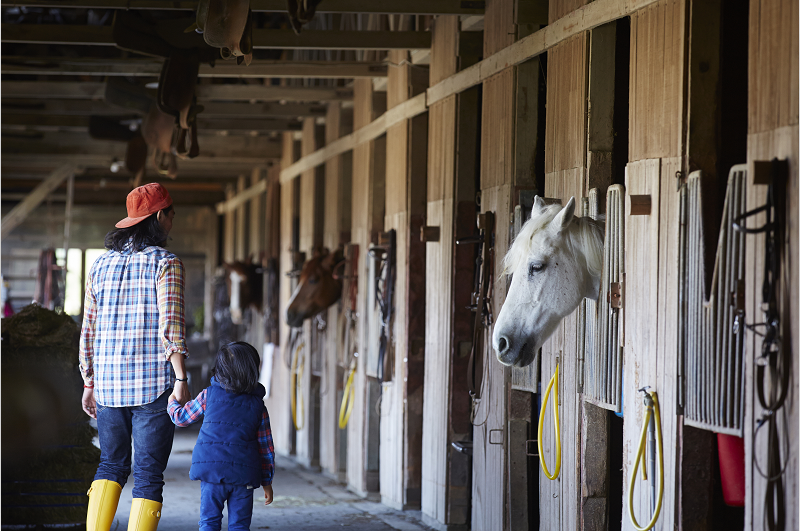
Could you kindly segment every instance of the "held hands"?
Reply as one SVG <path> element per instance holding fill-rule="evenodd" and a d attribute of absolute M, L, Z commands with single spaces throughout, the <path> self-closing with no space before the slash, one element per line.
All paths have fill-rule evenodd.
<path fill-rule="evenodd" d="M 273 492 L 272 485 L 264 485 L 263 488 L 265 496 L 265 505 L 269 505 L 272 503 L 273 499 Z"/>
<path fill-rule="evenodd" d="M 169 401 L 176 400 L 183 407 L 190 399 L 189 391 L 188 387 L 188 383 L 183 381 L 176 381 L 173 391 L 169 398 Z"/>
<path fill-rule="evenodd" d="M 94 395 L 94 388 L 84 388 L 82 399 L 82 408 L 85 413 L 92 418 L 96 420 L 96 403 Z"/>

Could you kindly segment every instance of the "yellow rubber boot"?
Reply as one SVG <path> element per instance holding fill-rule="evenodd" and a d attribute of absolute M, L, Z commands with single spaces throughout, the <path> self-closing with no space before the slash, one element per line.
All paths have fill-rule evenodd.
<path fill-rule="evenodd" d="M 156 531 L 161 515 L 162 503 L 157 502 L 141 498 L 134 498 L 132 501 L 131 511 L 128 526 L 128 531 Z"/>
<path fill-rule="evenodd" d="M 107 480 L 95 480 L 87 493 L 89 497 L 86 526 L 88 531 L 109 531 L 113 522 L 122 489 L 121 485 L 113 481 Z"/>

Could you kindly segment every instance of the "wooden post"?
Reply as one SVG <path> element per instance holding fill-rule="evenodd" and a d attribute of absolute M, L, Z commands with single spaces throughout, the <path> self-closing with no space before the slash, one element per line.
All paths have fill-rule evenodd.
<path fill-rule="evenodd" d="M 236 258 L 235 250 L 236 246 L 235 235 L 236 237 L 235 214 L 233 210 L 227 210 L 224 215 L 224 234 L 223 243 L 224 249 L 223 258 L 224 262 L 229 263 L 233 262 Z M 231 200 L 235 194 L 235 188 L 231 185 L 226 186 L 226 201 Z"/>
<path fill-rule="evenodd" d="M 470 457 L 454 450 L 451 443 L 467 440 L 472 429 L 469 419 L 468 394 L 465 378 L 471 343 L 473 315 L 467 308 L 473 279 L 475 252 L 473 246 L 455 246 L 455 238 L 472 235 L 475 231 L 479 138 L 479 101 L 477 89 L 472 89 L 433 104 L 429 111 L 428 182 L 426 224 L 439 227 L 439 241 L 426 243 L 425 399 L 423 405 L 422 462 L 422 510 L 424 522 L 434 528 L 465 526 L 469 520 L 472 470 Z M 440 16 L 434 21 L 430 79 L 431 85 L 455 73 L 458 66 L 465 68 L 476 61 L 477 57 L 461 52 L 458 17 Z"/>
<path fill-rule="evenodd" d="M 236 260 L 243 261 L 247 259 L 247 235 L 246 214 L 247 204 L 243 203 L 235 208 L 235 234 L 234 232 L 235 249 L 234 256 Z M 246 189 L 246 178 L 243 174 L 237 180 L 236 194 L 240 194 Z"/>
<path fill-rule="evenodd" d="M 391 367 L 384 376 L 381 407 L 384 412 L 381 416 L 380 473 L 381 498 L 383 503 L 399 509 L 419 508 L 421 493 L 421 471 L 422 407 L 424 369 L 425 291 L 425 245 L 419 238 L 426 203 L 428 130 L 427 113 L 391 126 L 387 133 L 386 176 L 386 205 L 385 230 L 396 230 L 396 257 L 394 309 L 390 347 L 387 354 Z M 428 83 L 428 70 L 411 65 L 408 51 L 391 51 L 386 103 L 390 109 L 425 90 Z"/>
<path fill-rule="evenodd" d="M 260 263 L 260 257 L 261 253 L 264 249 L 264 203 L 265 193 L 260 193 L 251 199 L 250 204 L 249 231 L 249 252 L 256 263 Z M 250 179 L 250 187 L 254 186 L 264 179 L 264 169 L 256 166 L 252 171 Z"/>
<path fill-rule="evenodd" d="M 28 214 L 34 209 L 54 190 L 60 186 L 63 181 L 76 173 L 76 167 L 71 164 L 65 164 L 54 171 L 22 201 L 11 210 L 2 220 L 1 238 L 6 238 L 11 231 L 24 221 Z"/>
<path fill-rule="evenodd" d="M 345 481 L 346 459 L 340 459 L 347 441 L 342 438 L 347 430 L 340 430 L 338 426 L 339 407 L 341 403 L 343 390 L 343 368 L 339 366 L 340 350 L 344 340 L 344 331 L 341 323 L 344 318 L 342 310 L 345 296 L 344 292 L 339 302 L 328 309 L 326 316 L 327 323 L 326 342 L 323 348 L 324 361 L 320 387 L 329 390 L 320 398 L 320 464 L 324 472 L 341 481 Z M 352 192 L 351 187 L 352 153 L 333 157 L 325 162 L 325 196 L 323 245 L 333 253 L 341 245 L 350 241 L 351 208 Z M 352 131 L 352 109 L 343 109 L 339 102 L 332 102 L 328 108 L 325 124 L 325 140 L 327 145 Z"/>
<path fill-rule="evenodd" d="M 373 302 L 366 300 L 368 273 L 367 251 L 370 244 L 383 229 L 385 190 L 385 137 L 356 146 L 353 153 L 352 204 L 359 208 L 353 208 L 351 226 L 352 242 L 359 245 L 358 284 L 358 309 L 359 319 L 357 329 L 358 344 L 362 354 L 367 349 L 366 304 Z M 379 428 L 374 417 L 374 407 L 379 391 L 375 380 L 367 377 L 365 369 L 366 360 L 363 355 L 359 362 L 354 384 L 356 389 L 354 408 L 348 424 L 347 481 L 350 489 L 362 496 L 378 491 L 378 454 Z M 354 83 L 354 130 L 367 125 L 385 110 L 385 99 L 374 92 L 370 79 L 356 79 Z"/>

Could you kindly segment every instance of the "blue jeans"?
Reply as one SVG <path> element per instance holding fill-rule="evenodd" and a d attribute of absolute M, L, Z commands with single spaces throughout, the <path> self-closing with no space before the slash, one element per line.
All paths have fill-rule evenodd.
<path fill-rule="evenodd" d="M 112 407 L 97 405 L 97 422 L 101 453 L 100 464 L 94 479 L 99 480 L 104 479 L 114 481 L 124 486 L 131 471 L 131 439 L 133 439 L 134 453 L 133 473 L 134 479 L 133 498 L 142 498 L 158 502 L 163 502 L 162 492 L 164 484 L 163 475 L 172 447 L 175 427 L 167 412 L 168 398 L 173 389 L 169 389 L 150 404 L 128 407 Z"/>
<path fill-rule="evenodd" d="M 249 531 L 252 517 L 254 492 L 255 489 L 244 486 L 212 483 L 201 481 L 201 519 L 199 523 L 199 531 L 220 531 L 222 518 L 223 505 L 227 500 L 228 512 L 228 531 Z"/>

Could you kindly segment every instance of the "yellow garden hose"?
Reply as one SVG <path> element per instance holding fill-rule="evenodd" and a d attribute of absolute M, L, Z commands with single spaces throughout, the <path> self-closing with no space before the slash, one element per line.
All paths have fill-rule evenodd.
<path fill-rule="evenodd" d="M 292 358 L 291 373 L 291 406 L 292 418 L 295 429 L 298 431 L 302 430 L 304 426 L 304 404 L 302 394 L 300 395 L 299 405 L 300 417 L 303 422 L 303 424 L 298 423 L 297 406 L 297 384 L 298 380 L 302 380 L 303 374 L 305 357 L 300 363 L 298 368 L 298 362 L 299 354 L 304 346 L 304 342 L 300 342 L 297 347 Z"/>
<path fill-rule="evenodd" d="M 548 479 L 554 480 L 559 476 L 561 465 L 561 454 L 560 425 L 558 411 L 558 379 L 559 371 L 557 362 L 555 371 L 549 383 L 544 396 L 540 412 L 538 427 L 538 436 L 537 434 L 539 459 L 544 473 Z M 544 418 L 551 389 L 554 390 L 553 416 L 556 442 L 556 467 L 553 475 L 550 474 L 545 461 L 542 442 L 542 437 Z"/>
<path fill-rule="evenodd" d="M 354 377 L 356 373 L 357 364 L 357 360 L 354 360 L 353 366 L 350 372 L 345 386 L 339 413 L 339 428 L 343 429 L 347 426 L 353 407 L 355 399 Z"/>
<path fill-rule="evenodd" d="M 650 393 L 645 392 L 645 402 L 646 410 L 638 448 L 630 481 L 628 496 L 629 515 L 634 528 L 638 531 L 647 531 L 653 528 L 659 516 L 662 503 L 664 474 L 662 437 L 659 406 L 656 392 Z M 640 461 L 642 462 L 642 479 L 647 481 L 647 474 L 644 456 L 647 436 L 648 427 L 652 414 L 654 416 L 656 440 L 658 456 L 658 494 L 654 512 L 650 521 L 646 526 L 640 527 L 635 516 L 633 506 L 633 498 L 636 476 Z M 650 470 L 651 480 L 654 471 Z"/>

